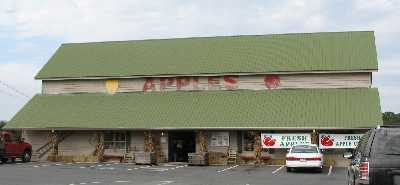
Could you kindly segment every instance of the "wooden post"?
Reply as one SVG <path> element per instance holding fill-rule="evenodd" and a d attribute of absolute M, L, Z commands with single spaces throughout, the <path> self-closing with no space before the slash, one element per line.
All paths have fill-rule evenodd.
<path fill-rule="evenodd" d="M 318 135 L 318 131 L 317 133 L 315 129 L 314 129 L 311 135 L 311 143 L 313 144 L 317 144 L 318 146 L 318 139 L 319 141 Z"/>
<path fill-rule="evenodd" d="M 251 146 L 253 150 L 254 151 L 255 151 L 257 147 L 261 147 L 261 132 L 257 131 L 248 131 L 248 132 L 250 136 L 251 139 L 252 137 L 252 146 Z"/>
<path fill-rule="evenodd" d="M 155 142 L 151 131 L 145 131 L 144 134 L 144 141 L 145 147 L 144 145 L 145 152 L 136 152 L 135 155 L 135 160 L 137 164 L 151 164 L 156 163 L 157 156 L 155 156 Z"/>
<path fill-rule="evenodd" d="M 154 148 L 154 144 L 153 137 L 151 131 L 145 131 L 144 134 L 145 138 L 144 143 L 145 141 L 145 152 L 154 152 L 155 146 Z"/>
<path fill-rule="evenodd" d="M 160 142 L 161 132 L 157 132 L 156 134 L 153 134 L 151 139 L 152 139 L 153 150 L 155 154 L 156 160 L 157 163 L 162 162 L 162 159 L 161 144 Z"/>
<path fill-rule="evenodd" d="M 199 152 L 204 153 L 202 152 L 207 152 L 208 150 L 208 142 L 207 137 L 204 131 L 200 130 L 197 133 L 197 139 L 199 146 Z"/>
<path fill-rule="evenodd" d="M 57 141 L 58 139 L 57 134 L 53 129 L 49 134 L 48 139 L 49 144 L 50 142 L 51 148 L 51 154 L 50 156 L 54 161 L 57 160 L 58 154 L 58 146 Z"/>
<path fill-rule="evenodd" d="M 96 132 L 96 142 L 97 142 L 95 150 L 93 153 L 94 156 L 97 156 L 98 160 L 99 161 L 103 161 L 104 157 L 104 133 L 99 131 L 100 132 Z"/>
<path fill-rule="evenodd" d="M 256 164 L 255 162 L 256 165 L 261 165 L 261 155 L 262 151 L 261 140 L 261 133 L 257 131 L 255 131 L 254 134 L 254 146 L 253 146 L 256 162 L 255 160 Z"/>

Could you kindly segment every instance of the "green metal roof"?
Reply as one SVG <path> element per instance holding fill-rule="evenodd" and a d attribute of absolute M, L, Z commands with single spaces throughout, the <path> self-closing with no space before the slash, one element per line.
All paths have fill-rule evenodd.
<path fill-rule="evenodd" d="M 338 71 L 377 70 L 378 66 L 376 49 L 373 32 L 365 31 L 363 32 L 337 32 L 315 33 L 283 34 L 243 36 L 228 36 L 201 38 L 186 38 L 151 40 L 102 42 L 90 43 L 79 43 L 63 44 L 36 76 L 37 79 L 98 77 L 117 77 L 163 75 L 188 75 L 234 73 L 262 73 L 285 72 Z"/>
<path fill-rule="evenodd" d="M 253 91 L 210 91 L 188 92 L 163 92 L 141 93 L 121 93 L 113 95 L 101 94 L 41 95 L 37 95 L 23 107 L 6 126 L 6 128 L 37 128 L 41 129 L 52 128 L 119 129 L 119 128 L 136 129 L 202 128 L 318 128 L 348 128 L 373 127 L 382 123 L 379 96 L 377 89 L 361 88 L 363 89 L 309 89 L 287 90 Z"/>

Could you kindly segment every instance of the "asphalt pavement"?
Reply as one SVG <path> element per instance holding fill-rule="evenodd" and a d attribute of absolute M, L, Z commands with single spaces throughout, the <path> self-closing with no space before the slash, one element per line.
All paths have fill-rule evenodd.
<path fill-rule="evenodd" d="M 333 168 L 329 174 L 329 168 L 324 169 L 322 173 L 306 170 L 301 170 L 294 172 L 287 173 L 285 168 L 280 166 L 263 166 L 259 167 L 234 165 L 228 166 L 208 166 L 204 167 L 196 166 L 189 166 L 183 163 L 164 164 L 156 166 L 128 164 L 110 163 L 40 163 L 35 162 L 31 163 L 0 164 L 0 185 L 92 185 L 96 184 L 101 185 L 298 185 L 337 185 L 346 184 L 346 172 L 344 168 Z"/>

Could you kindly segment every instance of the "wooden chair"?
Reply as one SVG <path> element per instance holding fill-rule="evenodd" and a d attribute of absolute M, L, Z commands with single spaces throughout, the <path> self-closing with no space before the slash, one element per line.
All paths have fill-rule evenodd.
<path fill-rule="evenodd" d="M 121 161 L 126 162 L 132 162 L 136 159 L 135 158 L 134 152 L 126 152 L 123 157 L 123 160 Z"/>
<path fill-rule="evenodd" d="M 227 163 L 230 164 L 236 164 L 237 162 L 237 152 L 235 150 L 231 149 L 230 148 L 228 152 L 228 156 Z"/>

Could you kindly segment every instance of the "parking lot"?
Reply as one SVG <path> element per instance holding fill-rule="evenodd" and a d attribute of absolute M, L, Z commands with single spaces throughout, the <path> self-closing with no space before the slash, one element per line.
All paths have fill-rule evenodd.
<path fill-rule="evenodd" d="M 235 166 L 209 166 L 205 167 L 191 166 L 182 163 L 166 164 L 155 166 L 112 163 L 38 163 L 35 162 L 31 163 L 0 164 L 0 185 L 86 185 L 94 184 L 105 185 L 130 185 L 134 184 L 143 185 L 216 185 L 294 185 L 298 184 L 307 185 L 333 185 L 346 184 L 345 176 L 346 172 L 344 168 L 333 168 L 330 174 L 328 169 L 324 169 L 323 173 L 318 173 L 304 170 L 295 172 L 287 173 L 284 167 L 276 166 L 264 166 L 258 167 L 233 165 Z"/>

